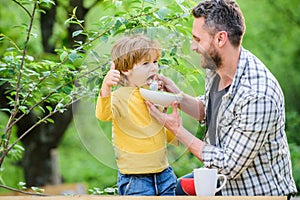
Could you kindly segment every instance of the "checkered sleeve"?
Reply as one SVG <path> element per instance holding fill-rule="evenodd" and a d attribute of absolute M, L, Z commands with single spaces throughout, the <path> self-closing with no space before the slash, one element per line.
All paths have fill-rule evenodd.
<path fill-rule="evenodd" d="M 241 105 L 237 106 L 234 115 L 234 119 L 231 124 L 231 127 L 225 130 L 228 130 L 227 134 L 228 136 L 222 148 L 209 145 L 205 146 L 202 153 L 204 165 L 206 166 L 218 168 L 224 174 L 233 179 L 239 176 L 252 163 L 268 136 L 268 133 L 274 132 L 274 128 L 276 126 L 278 110 L 273 100 L 266 96 L 259 96 L 251 93 L 246 96 Z"/>

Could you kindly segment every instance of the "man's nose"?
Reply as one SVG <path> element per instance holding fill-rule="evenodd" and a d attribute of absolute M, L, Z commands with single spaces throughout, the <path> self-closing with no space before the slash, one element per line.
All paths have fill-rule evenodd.
<path fill-rule="evenodd" d="M 198 47 L 198 46 L 197 42 L 193 41 L 192 40 L 191 47 L 192 52 L 193 51 L 197 51 Z"/>

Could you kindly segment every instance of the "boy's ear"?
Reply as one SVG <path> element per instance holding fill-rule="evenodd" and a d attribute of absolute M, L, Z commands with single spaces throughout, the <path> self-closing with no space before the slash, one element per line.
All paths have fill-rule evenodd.
<path fill-rule="evenodd" d="M 126 70 L 121 72 L 123 73 L 122 74 L 126 75 L 127 77 L 130 73 L 130 71 Z"/>

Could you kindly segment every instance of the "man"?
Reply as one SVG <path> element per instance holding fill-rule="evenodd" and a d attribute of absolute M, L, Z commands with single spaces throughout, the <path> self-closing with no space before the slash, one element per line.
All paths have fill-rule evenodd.
<path fill-rule="evenodd" d="M 192 12 L 195 17 L 192 30 L 193 38 L 191 48 L 201 55 L 201 65 L 206 71 L 205 96 L 198 98 L 194 98 L 184 93 L 181 103 L 173 102 L 173 112 L 169 114 L 161 113 L 150 102 L 146 102 L 151 113 L 156 119 L 173 133 L 196 157 L 202 161 L 205 167 L 212 168 L 217 168 L 219 172 L 227 176 L 227 183 L 221 191 L 222 195 L 229 195 L 254 196 L 259 195 L 278 196 L 285 195 L 290 197 L 297 192 L 292 173 L 290 155 L 285 132 L 285 118 L 284 97 L 278 82 L 261 61 L 248 51 L 242 48 L 241 43 L 245 28 L 244 18 L 237 4 L 232 0 L 206 0 L 194 8 Z M 178 107 L 185 112 L 200 121 L 205 119 L 207 130 L 205 141 L 200 140 L 186 130 L 183 126 L 177 109 Z M 164 77 L 159 77 L 164 82 L 166 91 L 176 93 L 180 92 L 173 82 Z"/>

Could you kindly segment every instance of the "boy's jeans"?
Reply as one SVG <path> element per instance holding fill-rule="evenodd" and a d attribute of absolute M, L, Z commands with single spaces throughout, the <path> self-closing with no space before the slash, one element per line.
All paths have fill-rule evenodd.
<path fill-rule="evenodd" d="M 118 189 L 119 195 L 123 195 L 146 196 L 175 196 L 175 191 L 176 183 L 177 179 L 171 167 L 169 167 L 163 171 L 159 173 L 147 174 L 122 174 L 118 171 Z"/>

